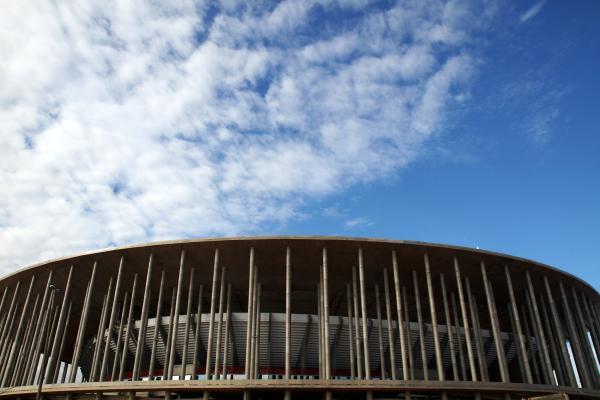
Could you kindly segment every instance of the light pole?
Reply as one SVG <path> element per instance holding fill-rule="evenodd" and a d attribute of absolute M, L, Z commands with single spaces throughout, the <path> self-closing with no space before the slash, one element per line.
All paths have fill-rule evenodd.
<path fill-rule="evenodd" d="M 37 393 L 36 400 L 41 400 L 41 396 L 42 388 L 44 382 L 45 376 L 45 371 L 48 358 L 48 353 L 50 350 L 50 322 L 49 320 L 51 312 L 54 307 L 55 294 L 60 291 L 60 290 L 53 285 L 49 285 L 49 289 L 51 290 L 51 294 L 48 308 L 46 312 L 44 329 L 42 337 L 45 337 L 45 342 L 43 352 L 42 364 L 39 371 L 39 381 Z"/>

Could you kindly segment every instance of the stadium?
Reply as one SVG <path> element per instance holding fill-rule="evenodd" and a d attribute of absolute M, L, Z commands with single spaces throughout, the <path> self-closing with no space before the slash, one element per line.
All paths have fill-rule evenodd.
<path fill-rule="evenodd" d="M 0 398 L 120 398 L 369 399 L 373 398 L 434 399 L 510 399 L 555 396 L 579 398 L 600 398 L 600 379 L 597 356 L 600 351 L 600 297 L 593 287 L 564 271 L 527 259 L 476 249 L 419 242 L 335 237 L 253 237 L 170 241 L 106 249 L 48 261 L 25 268 L 0 279 Z"/>

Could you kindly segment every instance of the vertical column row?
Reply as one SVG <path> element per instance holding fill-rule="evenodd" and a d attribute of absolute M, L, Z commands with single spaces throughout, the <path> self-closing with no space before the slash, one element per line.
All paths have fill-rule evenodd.
<path fill-rule="evenodd" d="M 321 379 L 330 380 L 334 374 L 338 332 L 330 332 L 330 312 L 337 309 L 333 289 L 345 288 L 348 328 L 349 372 L 352 378 L 371 380 L 377 373 L 381 379 L 420 379 L 522 382 L 560 386 L 600 388 L 600 381 L 596 361 L 597 351 L 600 346 L 598 308 L 582 293 L 562 282 L 553 283 L 544 275 L 534 287 L 530 271 L 525 270 L 519 278 L 524 278 L 521 292 L 516 291 L 509 267 L 488 266 L 481 260 L 478 272 L 463 276 L 457 257 L 453 259 L 455 282 L 447 283 L 439 268 L 453 267 L 433 265 L 427 253 L 423 254 L 423 267 L 407 271 L 399 266 L 396 251 L 391 252 L 391 263 L 376 270 L 381 276 L 365 273 L 371 269 L 362 248 L 357 249 L 357 267 L 350 268 L 352 281 L 341 285 L 329 281 L 330 264 L 327 249 L 323 247 L 317 292 L 318 336 Z M 4 288 L 0 302 L 0 375 L 2 387 L 15 385 L 76 382 L 80 367 L 86 381 L 100 381 L 131 379 L 139 380 L 146 369 L 152 378 L 162 366 L 163 378 L 186 377 L 191 368 L 191 379 L 198 379 L 199 362 L 204 361 L 206 379 L 223 379 L 227 373 L 230 341 L 233 334 L 231 307 L 232 289 L 216 248 L 214 255 L 206 347 L 200 339 L 202 319 L 202 285 L 198 286 L 198 300 L 195 308 L 195 268 L 186 268 L 186 252 L 181 251 L 177 279 L 170 301 L 164 302 L 165 270 L 161 271 L 160 287 L 156 303 L 151 348 L 146 345 L 152 301 L 153 254 L 149 258 L 143 289 L 136 273 L 130 287 L 124 278 L 125 259 L 121 256 L 116 275 L 109 277 L 105 292 L 98 292 L 96 282 L 97 262 L 93 266 L 82 301 L 71 298 L 71 281 L 76 278 L 71 266 L 64 287 L 53 287 L 51 271 L 43 290 L 35 291 L 35 275 L 28 284 L 26 295 L 19 281 L 13 288 Z M 261 372 L 261 286 L 253 247 L 250 252 L 244 374 L 247 379 L 257 379 Z M 285 253 L 285 379 L 291 379 L 292 252 L 288 246 Z M 73 301 L 82 305 L 70 364 L 64 361 L 66 334 L 72 321 Z M 90 309 L 93 298 L 103 298 L 97 325 L 89 326 Z M 499 310 L 496 304 L 498 289 L 506 293 L 506 310 Z M 89 360 L 82 360 L 83 348 L 89 342 L 93 347 Z M 499 270 L 504 282 L 497 282 L 490 277 Z M 515 359 L 509 361 L 508 354 L 514 344 Z M 170 308 L 169 316 L 163 316 L 163 310 L 167 304 Z M 191 366 L 188 353 L 193 346 Z M 388 274 L 391 265 L 393 286 Z M 510 368 L 513 361 L 518 370 Z M 376 342 L 376 349 L 368 345 Z"/>

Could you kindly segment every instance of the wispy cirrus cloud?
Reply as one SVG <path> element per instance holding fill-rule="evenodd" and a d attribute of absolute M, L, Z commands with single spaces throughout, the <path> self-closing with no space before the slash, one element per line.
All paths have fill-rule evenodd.
<path fill-rule="evenodd" d="M 373 222 L 367 218 L 363 217 L 356 217 L 345 221 L 344 225 L 346 229 L 352 230 L 360 228 L 368 227 L 373 225 Z"/>
<path fill-rule="evenodd" d="M 499 112 L 508 113 L 512 116 L 512 124 L 517 132 L 523 132 L 537 145 L 545 145 L 550 141 L 556 129 L 556 124 L 560 117 L 564 101 L 571 91 L 572 87 L 561 85 L 550 78 L 546 72 L 538 70 L 533 70 L 522 74 L 522 76 L 512 77 L 502 83 L 494 105 Z"/>
<path fill-rule="evenodd" d="M 430 137 L 441 129 L 448 108 L 461 97 L 475 64 L 469 50 L 476 6 L 463 1 L 403 3 L 387 8 L 368 6 L 361 11 L 344 2 L 283 2 L 266 8 L 244 4 L 180 2 L 169 4 L 115 2 L 49 3 L 18 1 L 6 3 L 0 16 L 0 131 L 0 183 L 0 271 L 5 272 L 29 262 L 79 250 L 141 241 L 194 236 L 251 233 L 267 222 L 286 221 L 300 214 L 304 200 L 336 193 L 354 183 L 375 180 L 393 173 L 417 158 Z"/>
<path fill-rule="evenodd" d="M 523 23 L 529 20 L 539 14 L 542 10 L 546 2 L 546 0 L 541 0 L 539 1 L 538 1 L 532 6 L 530 8 L 520 15 L 519 19 L 521 23 Z"/>

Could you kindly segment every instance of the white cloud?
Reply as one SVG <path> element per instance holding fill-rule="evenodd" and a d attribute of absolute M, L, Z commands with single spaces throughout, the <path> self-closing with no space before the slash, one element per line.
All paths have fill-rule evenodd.
<path fill-rule="evenodd" d="M 459 2 L 397 5 L 389 11 L 370 8 L 348 24 L 331 24 L 319 31 L 313 12 L 336 14 L 344 4 L 284 2 L 271 9 L 249 8 L 243 4 L 222 5 L 216 13 L 207 6 L 190 2 L 160 4 L 119 2 L 51 3 L 31 1 L 8 1 L 0 14 L 0 182 L 0 271 L 5 272 L 31 262 L 76 251 L 117 244 L 179 237 L 251 233 L 267 222 L 284 222 L 299 215 L 305 199 L 326 196 L 354 184 L 387 176 L 415 159 L 424 143 L 443 125 L 445 111 L 454 102 L 474 65 L 468 54 L 469 18 L 475 12 Z"/>
<path fill-rule="evenodd" d="M 366 218 L 362 217 L 358 217 L 345 221 L 344 225 L 346 229 L 351 230 L 357 229 L 359 228 L 368 227 L 373 225 L 373 222 Z"/>
<path fill-rule="evenodd" d="M 520 16 L 519 18 L 521 23 L 523 23 L 534 17 L 540 13 L 544 6 L 546 2 L 546 0 L 541 0 L 537 2 Z"/>
<path fill-rule="evenodd" d="M 560 116 L 561 101 L 571 92 L 571 87 L 562 87 L 553 79 L 537 69 L 518 77 L 510 79 L 505 83 L 500 91 L 495 103 L 492 107 L 497 110 L 510 113 L 515 130 L 525 132 L 536 145 L 545 145 L 552 137 L 555 130 L 555 126 Z"/>

